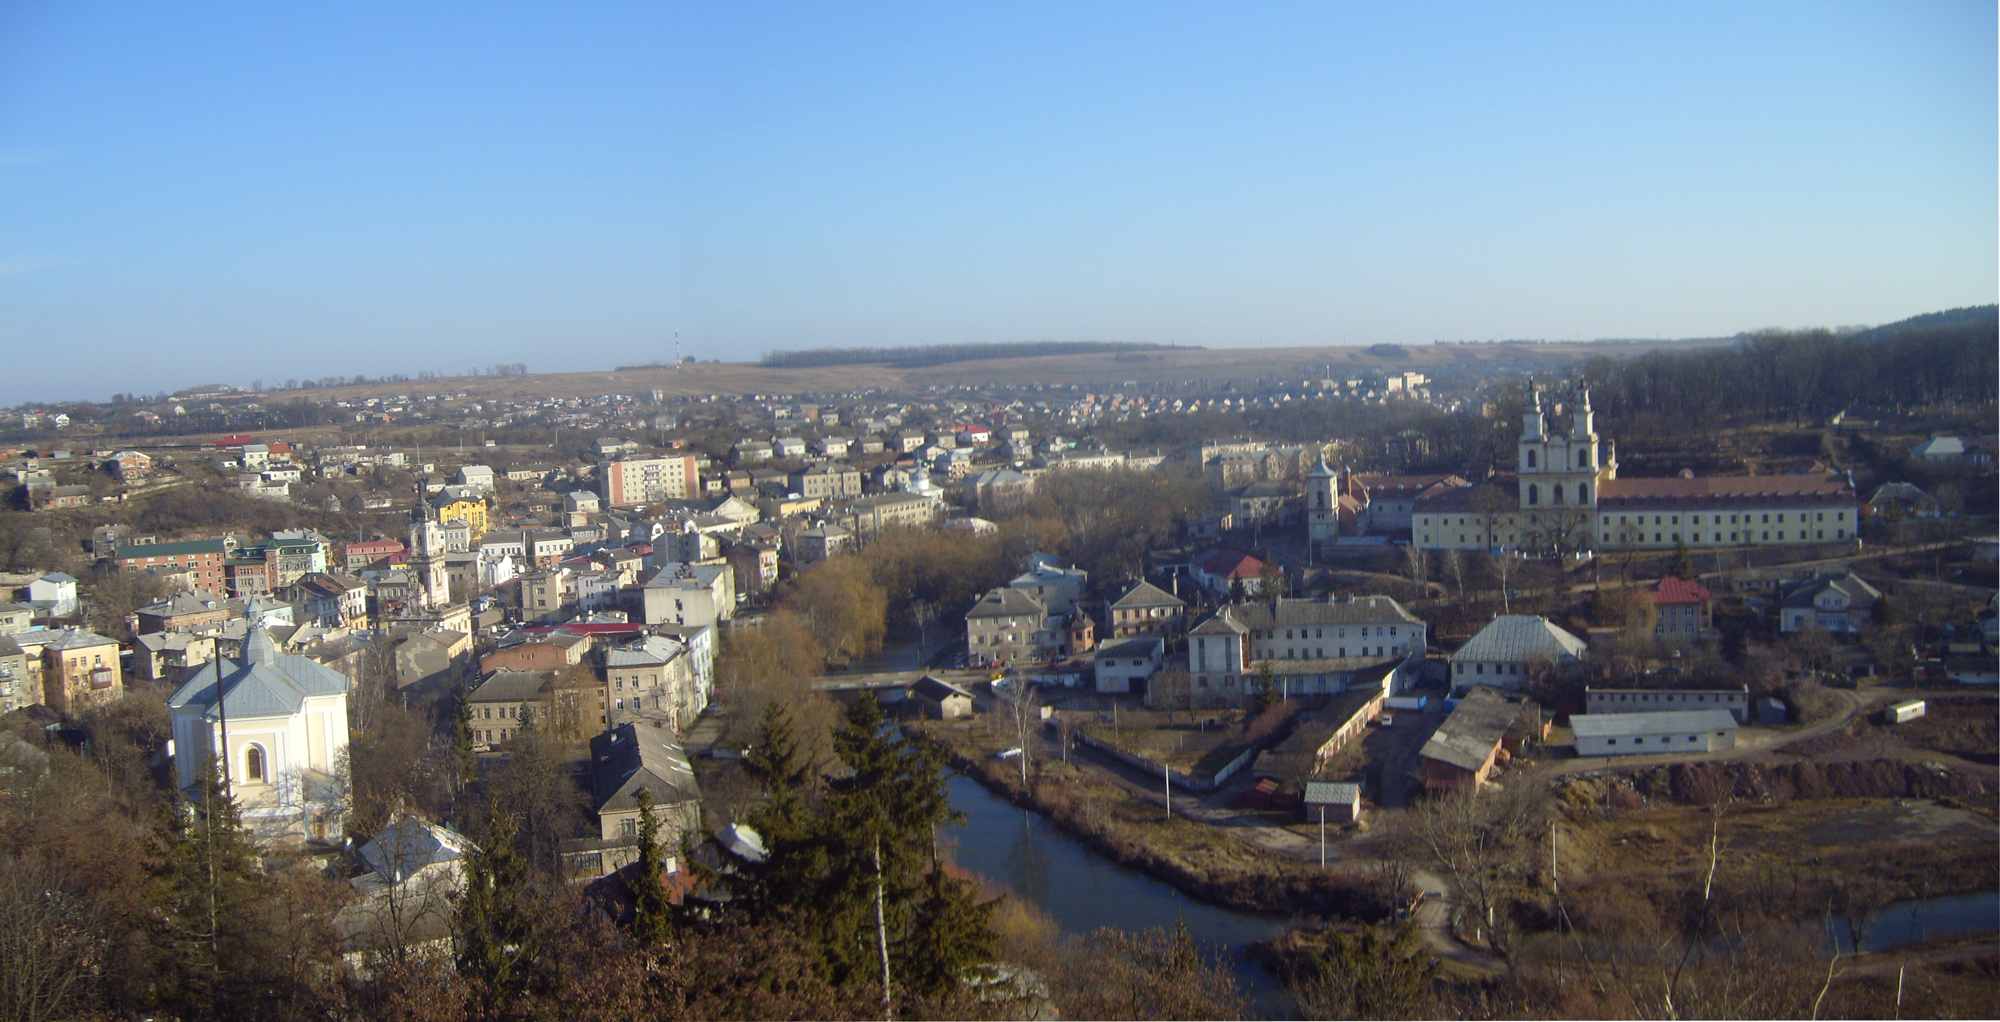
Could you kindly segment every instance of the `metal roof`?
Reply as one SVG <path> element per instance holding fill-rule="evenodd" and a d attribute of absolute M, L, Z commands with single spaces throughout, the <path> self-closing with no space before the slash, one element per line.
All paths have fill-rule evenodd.
<path fill-rule="evenodd" d="M 1556 662 L 1568 657 L 1581 657 L 1586 649 L 1584 642 L 1539 615 L 1501 615 L 1483 628 L 1449 657 L 1453 661 L 1520 663 L 1543 661 Z"/>
<path fill-rule="evenodd" d="M 1478 771 L 1493 754 L 1495 749 L 1521 713 L 1525 698 L 1502 693 L 1488 686 L 1478 686 L 1471 691 L 1439 726 L 1421 750 L 1419 755 L 1471 771 Z"/>
<path fill-rule="evenodd" d="M 1141 581 L 1134 586 L 1111 604 L 1112 609 L 1164 606 L 1185 607 L 1185 602 L 1149 582 Z"/>
<path fill-rule="evenodd" d="M 1309 782 L 1305 785 L 1304 802 L 1309 805 L 1323 804 L 1344 805 L 1358 804 L 1360 797 L 1360 784 L 1350 782 Z"/>
<path fill-rule="evenodd" d="M 1260 601 L 1238 604 L 1233 613 L 1243 625 L 1256 629 L 1268 629 L 1273 627 L 1392 623 L 1422 624 L 1421 620 L 1413 615 L 1393 598 L 1378 595 L 1350 598 L 1280 598 L 1274 606 Z"/>
<path fill-rule="evenodd" d="M 1736 719 L 1727 709 L 1708 709 L 1574 715 L 1570 718 L 1572 731 L 1576 739 L 1640 736 L 1659 734 L 1680 734 L 1714 730 L 1735 730 L 1738 726 Z"/>

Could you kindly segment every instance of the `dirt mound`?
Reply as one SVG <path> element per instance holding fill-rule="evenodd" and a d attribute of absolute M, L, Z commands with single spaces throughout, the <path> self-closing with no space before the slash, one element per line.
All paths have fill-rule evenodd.
<path fill-rule="evenodd" d="M 1992 794 L 1983 778 L 1939 764 L 1913 764 L 1887 758 L 1852 762 L 1779 764 L 1736 762 L 1687 763 L 1619 771 L 1609 799 L 1620 808 L 1633 808 L 1646 802 L 1663 800 L 1686 805 L 1709 805 L 1726 798 L 1742 801 L 1768 802 L 1826 798 L 1955 798 L 1978 802 L 1990 801 Z"/>

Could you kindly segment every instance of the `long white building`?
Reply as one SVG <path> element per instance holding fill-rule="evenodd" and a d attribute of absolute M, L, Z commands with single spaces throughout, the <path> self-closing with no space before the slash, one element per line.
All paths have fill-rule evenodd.
<path fill-rule="evenodd" d="M 1719 751 L 1735 748 L 1739 722 L 1728 710 L 1717 708 L 1701 710 L 1673 710 L 1649 712 L 1573 715 L 1570 719 L 1578 756 L 1647 755 Z"/>

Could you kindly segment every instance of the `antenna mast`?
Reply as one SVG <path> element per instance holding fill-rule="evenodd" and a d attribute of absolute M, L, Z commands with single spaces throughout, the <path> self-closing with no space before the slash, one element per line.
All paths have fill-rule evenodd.
<path fill-rule="evenodd" d="M 681 373 L 682 358 L 681 353 L 680 332 L 677 328 L 674 333 L 674 368 L 672 377 L 677 398 L 681 392 L 679 377 Z"/>

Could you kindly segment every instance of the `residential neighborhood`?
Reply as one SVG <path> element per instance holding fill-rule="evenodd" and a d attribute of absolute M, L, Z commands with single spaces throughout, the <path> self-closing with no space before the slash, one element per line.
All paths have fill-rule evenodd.
<path fill-rule="evenodd" d="M 229 806 L 260 855 L 293 857 L 344 891 L 327 923 L 350 970 L 449 950 L 470 882 L 503 827 L 552 883 L 630 925 L 640 873 L 690 911 L 726 912 L 736 886 L 788 846 L 751 821 L 769 820 L 768 742 L 860 743 L 843 720 L 872 720 L 964 782 L 950 804 L 1024 806 L 1169 891 L 1220 891 L 1221 911 L 1422 922 L 1421 947 L 1474 970 L 1499 968 L 1506 944 L 1475 910 L 1479 880 L 1426 843 L 1448 813 L 1480 815 L 1533 796 L 1536 826 L 1581 842 L 1645 826 L 1694 832 L 1682 810 L 1754 802 L 1803 821 L 1834 797 L 1880 806 L 1950 799 L 1936 856 L 1961 894 L 1982 884 L 1974 856 L 1990 833 L 1996 644 L 1999 640 L 1991 437 L 1938 431 L 1952 413 L 1849 406 L 1836 426 L 1723 431 L 1707 442 L 1733 453 L 1692 460 L 1681 439 L 1600 395 L 1621 390 L 1613 370 L 1496 379 L 1492 363 L 1475 376 L 1442 369 L 1203 384 L 961 384 L 906 391 L 490 397 L 474 386 L 235 388 L 30 417 L 1 451 L 13 501 L 0 516 L 0 753 L 89 757 L 101 741 L 165 772 L 146 798 L 180 806 Z M 1524 863 L 1506 903 L 1533 929 L 1538 876 Z M 1170 869 L 1161 848 L 1208 848 Z M 265 426 L 280 399 L 294 423 Z"/>

